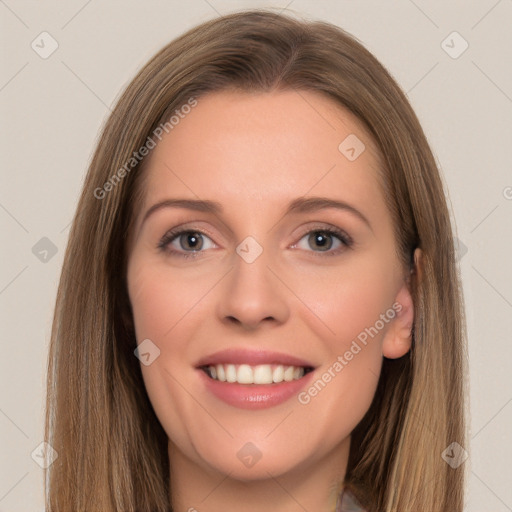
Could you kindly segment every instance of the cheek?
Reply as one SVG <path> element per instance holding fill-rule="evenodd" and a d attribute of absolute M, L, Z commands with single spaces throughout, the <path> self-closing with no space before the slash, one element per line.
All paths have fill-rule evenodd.
<path fill-rule="evenodd" d="M 325 268 L 314 272 L 303 269 L 300 280 L 297 280 L 297 295 L 302 298 L 304 303 L 313 314 L 305 315 L 311 328 L 321 337 L 331 353 L 342 354 L 351 346 L 351 342 L 359 337 L 363 342 L 366 335 L 370 339 L 369 331 L 373 334 L 371 338 L 374 342 L 368 343 L 366 349 L 358 355 L 358 360 L 370 357 L 374 362 L 380 353 L 380 342 L 388 327 L 390 318 L 383 322 L 380 317 L 393 305 L 396 285 L 390 264 L 383 259 L 369 255 L 365 258 L 353 257 L 337 267 Z"/>
<path fill-rule="evenodd" d="M 206 293 L 211 284 L 201 280 L 185 278 L 175 271 L 170 271 L 158 262 L 147 260 L 140 264 L 134 261 L 129 269 L 128 278 L 128 289 L 133 312 L 137 342 L 149 339 L 158 347 L 159 355 L 148 365 L 141 363 L 141 369 L 146 391 L 155 413 L 168 436 L 179 445 L 186 446 L 190 444 L 186 419 L 197 413 L 193 403 L 183 391 L 183 386 L 188 375 L 186 371 L 189 345 L 188 341 L 193 334 L 197 320 L 197 314 L 201 314 L 201 303 L 197 304 L 200 297 Z"/>
<path fill-rule="evenodd" d="M 325 357 L 323 362 L 316 372 L 316 377 L 298 398 L 300 403 L 307 412 L 308 417 L 315 418 L 315 425 L 331 425 L 333 429 L 328 429 L 323 433 L 329 442 L 334 443 L 342 430 L 343 435 L 348 435 L 363 417 L 368 410 L 374 397 L 382 365 L 382 339 L 390 323 L 383 322 L 380 315 L 390 308 L 392 301 L 386 278 L 379 279 L 379 273 L 370 264 L 364 273 L 344 273 L 335 279 L 331 278 L 324 281 L 324 286 L 313 285 L 313 281 L 305 280 L 302 290 L 304 296 L 309 296 L 316 315 L 304 315 L 310 319 L 309 328 L 315 328 L 318 336 L 322 338 Z M 317 317 L 323 322 L 319 323 Z"/>
<path fill-rule="evenodd" d="M 327 421 L 355 426 L 367 411 L 375 394 L 382 363 L 382 340 L 395 315 L 391 307 L 394 301 L 395 286 L 393 273 L 389 271 L 389 263 L 377 258 L 361 258 L 340 266 L 336 270 L 330 269 L 322 275 L 317 273 L 314 278 L 306 273 L 302 275 L 300 288 L 298 294 L 315 314 L 304 313 L 303 318 L 322 341 L 326 354 L 325 360 L 317 372 L 317 378 L 302 396 L 300 401 L 319 422 Z"/>
<path fill-rule="evenodd" d="M 196 309 L 198 300 L 207 293 L 212 284 L 206 279 L 196 279 L 192 276 L 185 277 L 175 270 L 171 271 L 162 266 L 161 262 L 149 262 L 142 265 L 134 266 L 128 279 L 130 300 L 132 305 L 137 338 L 138 342 L 145 338 L 158 340 L 163 344 L 167 344 L 167 340 L 171 338 L 175 328 L 178 324 L 192 309 Z"/>

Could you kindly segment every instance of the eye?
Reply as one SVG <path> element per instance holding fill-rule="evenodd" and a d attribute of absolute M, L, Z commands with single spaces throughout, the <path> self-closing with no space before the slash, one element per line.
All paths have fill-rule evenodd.
<path fill-rule="evenodd" d="M 172 255 L 187 258 L 198 256 L 204 250 L 214 248 L 215 246 L 210 237 L 201 231 L 190 229 L 181 229 L 177 228 L 166 233 L 159 242 L 157 248 Z M 332 227 L 323 227 L 306 232 L 298 242 L 291 247 L 308 250 L 308 247 L 304 247 L 303 241 L 316 252 L 325 253 L 325 255 L 336 255 L 353 245 L 352 239 L 340 229 Z"/>
<path fill-rule="evenodd" d="M 204 249 L 209 249 L 215 246 L 214 245 L 210 238 L 203 232 L 195 230 L 186 230 L 172 230 L 164 235 L 158 245 L 158 249 L 172 253 L 176 253 L 180 256 L 187 257 L 194 257 L 199 252 Z M 211 244 L 205 243 L 208 240 Z"/>
<path fill-rule="evenodd" d="M 307 249 L 309 248 L 299 245 L 304 241 L 307 246 L 314 249 L 314 252 L 323 252 L 330 255 L 337 254 L 347 248 L 352 246 L 353 243 L 350 237 L 345 233 L 337 228 L 329 227 L 325 227 L 313 230 L 306 233 L 293 248 L 297 247 L 303 249 Z"/>

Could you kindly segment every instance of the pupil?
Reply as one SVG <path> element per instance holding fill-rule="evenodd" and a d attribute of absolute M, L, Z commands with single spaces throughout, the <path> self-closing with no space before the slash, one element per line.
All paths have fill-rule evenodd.
<path fill-rule="evenodd" d="M 310 238 L 312 237 L 315 243 L 320 247 L 325 250 L 329 250 L 332 245 L 332 240 L 329 239 L 330 235 L 326 235 L 321 232 L 311 233 Z"/>
<path fill-rule="evenodd" d="M 183 247 L 185 248 L 189 248 L 196 249 L 200 248 L 202 244 L 200 243 L 201 241 L 198 233 L 190 233 L 185 235 L 186 237 L 186 245 L 190 245 L 190 247 Z M 199 247 L 198 247 L 194 245 L 198 243 L 199 243 Z"/>
<path fill-rule="evenodd" d="M 310 235 L 310 240 L 313 239 L 316 244 L 324 250 L 328 250 L 332 245 L 332 241 L 329 237 L 331 235 L 326 235 L 321 232 L 317 232 Z M 188 248 L 197 249 L 202 246 L 200 236 L 198 233 L 190 233 L 186 235 Z M 199 243 L 199 247 L 195 245 Z"/>

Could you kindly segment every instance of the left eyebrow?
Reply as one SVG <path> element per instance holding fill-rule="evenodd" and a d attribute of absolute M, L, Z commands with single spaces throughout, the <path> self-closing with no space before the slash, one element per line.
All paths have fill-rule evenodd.
<path fill-rule="evenodd" d="M 356 216 L 361 220 L 373 231 L 372 227 L 366 216 L 353 206 L 343 201 L 322 197 L 302 197 L 296 199 L 291 202 L 286 210 L 285 215 L 292 213 L 307 213 L 323 209 L 333 208 L 343 210 L 351 213 Z"/>

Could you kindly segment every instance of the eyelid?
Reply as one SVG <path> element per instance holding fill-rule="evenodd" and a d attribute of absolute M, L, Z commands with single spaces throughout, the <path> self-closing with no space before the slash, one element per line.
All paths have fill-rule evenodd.
<path fill-rule="evenodd" d="M 194 257 L 205 251 L 180 251 L 173 249 L 169 249 L 170 244 L 180 237 L 182 235 L 188 233 L 197 233 L 210 239 L 213 244 L 217 247 L 219 246 L 213 241 L 212 236 L 206 229 L 198 229 L 193 226 L 188 227 L 187 224 L 183 224 L 170 229 L 163 236 L 159 241 L 156 248 L 171 255 L 176 255 L 184 257 Z"/>
<path fill-rule="evenodd" d="M 305 251 L 327 256 L 336 255 L 343 251 L 352 247 L 354 242 L 351 236 L 344 230 L 329 223 L 316 221 L 300 228 L 300 236 L 295 234 L 294 238 L 299 236 L 298 240 L 288 247 L 295 248 L 305 235 L 315 232 L 325 232 L 337 238 L 341 243 L 343 247 L 335 250 L 321 251 Z M 168 249 L 171 243 L 178 239 L 182 234 L 189 233 L 196 233 L 208 237 L 218 249 L 218 246 L 212 238 L 213 235 L 206 229 L 196 227 L 192 221 L 172 228 L 165 233 L 158 243 L 157 248 L 171 255 L 185 257 L 197 257 L 206 250 L 190 251 L 181 251 Z"/>
<path fill-rule="evenodd" d="M 165 233 L 161 239 L 179 235 L 185 232 L 196 232 L 203 235 L 207 236 L 212 239 L 216 236 L 213 231 L 201 226 L 201 222 L 195 222 L 185 222 L 169 229 Z"/>
<path fill-rule="evenodd" d="M 354 241 L 350 235 L 345 230 L 334 225 L 326 222 L 313 222 L 311 226 L 309 223 L 306 227 L 302 227 L 300 233 L 301 233 L 299 241 L 305 235 L 312 232 L 317 231 L 325 231 L 335 235 L 343 238 L 343 240 L 349 245 L 353 245 Z"/>

